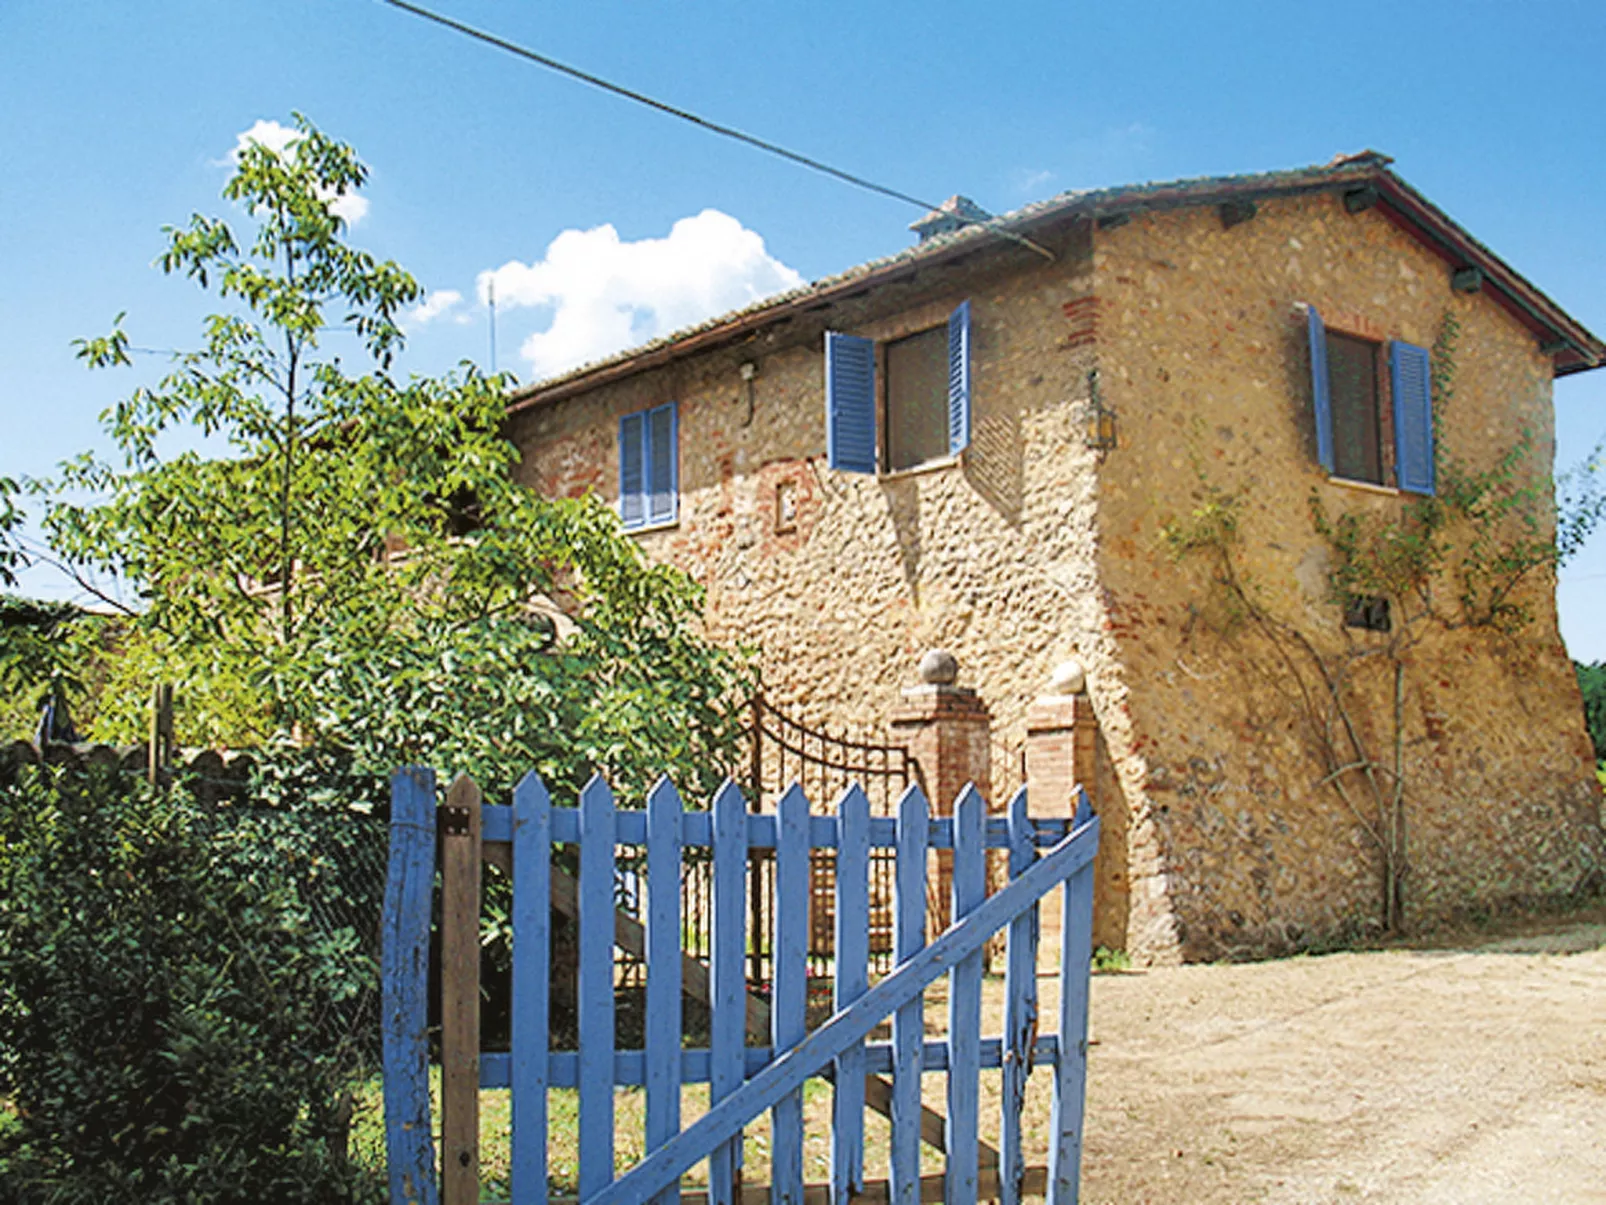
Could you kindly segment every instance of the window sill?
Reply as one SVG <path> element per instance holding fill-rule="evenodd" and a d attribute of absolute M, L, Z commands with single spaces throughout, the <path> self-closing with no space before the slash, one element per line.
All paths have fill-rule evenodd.
<path fill-rule="evenodd" d="M 1398 496 L 1401 491 L 1394 487 L 1366 481 L 1335 476 L 1329 476 L 1327 480 L 1330 484 L 1388 496 Z"/>
<path fill-rule="evenodd" d="M 679 519 L 677 514 L 676 518 L 659 522 L 628 527 L 624 529 L 627 535 L 633 536 L 654 533 L 673 529 L 679 526 Z"/>
<path fill-rule="evenodd" d="M 889 481 L 901 480 L 958 466 L 963 458 L 956 454 L 927 461 L 904 469 L 880 472 L 878 476 L 880 480 Z"/>

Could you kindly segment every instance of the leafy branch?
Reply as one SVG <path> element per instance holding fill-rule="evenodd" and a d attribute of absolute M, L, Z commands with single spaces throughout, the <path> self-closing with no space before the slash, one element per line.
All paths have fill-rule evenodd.
<path fill-rule="evenodd" d="M 0 586 L 14 587 L 17 583 L 16 572 L 25 566 L 26 559 L 18 533 L 25 515 L 15 501 L 19 491 L 18 483 L 12 478 L 0 476 Z"/>
<path fill-rule="evenodd" d="M 192 743 L 251 744 L 281 733 L 342 750 L 369 772 L 418 758 L 497 784 L 539 765 L 556 785 L 605 768 L 630 790 L 663 769 L 695 781 L 728 765 L 748 673 L 743 656 L 712 645 L 701 632 L 701 590 L 681 572 L 650 564 L 601 499 L 544 499 L 514 477 L 519 454 L 504 433 L 506 381 L 467 364 L 444 377 L 400 379 L 392 367 L 404 340 L 397 315 L 422 292 L 403 268 L 350 246 L 334 204 L 367 178 L 354 152 L 297 116 L 297 136 L 280 152 L 255 144 L 243 150 L 223 194 L 236 208 L 227 219 L 200 215 L 168 231 L 162 269 L 192 280 L 218 300 L 195 349 L 180 353 L 160 380 L 136 388 L 101 416 L 115 454 L 79 456 L 31 488 L 42 498 L 50 555 L 85 581 L 106 575 L 129 588 L 138 604 L 107 689 L 98 736 L 135 736 L 153 674 L 179 687 L 182 736 Z M 128 367 L 129 338 L 120 314 L 108 334 L 77 344 L 90 368 Z M 175 433 L 209 450 L 171 453 Z"/>

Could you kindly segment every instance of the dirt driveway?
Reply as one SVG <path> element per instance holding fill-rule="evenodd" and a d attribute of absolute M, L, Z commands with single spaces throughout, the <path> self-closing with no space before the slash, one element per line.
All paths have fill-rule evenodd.
<path fill-rule="evenodd" d="M 1349 953 L 1247 965 L 1199 966 L 1100 976 L 1094 982 L 1089 1100 L 1082 1200 L 1102 1203 L 1409 1202 L 1413 1205 L 1606 1202 L 1606 914 L 1599 913 L 1463 941 L 1447 948 Z"/>

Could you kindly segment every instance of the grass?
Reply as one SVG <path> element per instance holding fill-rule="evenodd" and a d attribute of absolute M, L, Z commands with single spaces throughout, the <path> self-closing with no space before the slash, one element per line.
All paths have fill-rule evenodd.
<path fill-rule="evenodd" d="M 1093 973 L 1122 973 L 1131 970 L 1130 958 L 1124 950 L 1113 950 L 1100 945 L 1094 952 L 1091 967 Z"/>
<path fill-rule="evenodd" d="M 506 1201 L 510 1194 L 511 1154 L 510 1092 L 505 1089 L 485 1089 L 480 1094 L 480 1176 L 482 1201 Z M 578 1093 L 572 1089 L 554 1089 L 549 1092 L 548 1182 L 551 1193 L 572 1194 L 577 1190 L 578 1128 Z M 630 1087 L 615 1089 L 615 1174 L 623 1174 L 644 1157 L 644 1093 L 640 1088 Z M 352 1140 L 352 1156 L 367 1166 L 384 1167 L 384 1142 L 381 1080 L 377 1077 L 363 1084 Z M 744 1145 L 745 1164 L 750 1174 L 762 1168 L 767 1175 L 769 1160 L 768 1126 L 748 1132 Z M 683 1124 L 689 1124 L 708 1109 L 707 1085 L 686 1085 L 682 1092 Z M 820 1081 L 810 1081 L 805 1090 L 805 1110 L 829 1114 L 829 1086 Z M 431 1067 L 432 1118 L 438 1165 L 440 1146 L 440 1068 Z M 706 1164 L 700 1164 L 684 1181 L 688 1186 L 706 1185 Z M 829 1167 L 822 1159 L 818 1172 L 822 1177 Z M 814 1159 L 805 1164 L 814 1173 Z"/>
<path fill-rule="evenodd" d="M 483 1090 L 480 1097 L 480 1196 L 485 1202 L 508 1199 L 510 1168 L 510 1104 L 507 1090 Z M 549 1190 L 557 1195 L 576 1192 L 579 1117 L 576 1091 L 556 1088 L 549 1093 Z M 829 1146 L 832 1088 L 825 1080 L 809 1080 L 805 1087 L 805 1179 L 821 1183 L 829 1178 Z M 1045 1067 L 1030 1076 L 1022 1118 L 1025 1152 L 1029 1166 L 1046 1164 L 1052 1100 L 1052 1078 Z M 615 1095 L 615 1172 L 624 1173 L 643 1157 L 644 1092 L 638 1088 L 618 1088 Z M 383 1166 L 383 1121 L 378 1078 L 364 1085 L 353 1135 L 354 1157 Z M 770 1125 L 766 1114 L 747 1129 L 744 1142 L 744 1180 L 749 1184 L 768 1184 L 770 1161 Z M 890 1129 L 887 1119 L 866 1111 L 866 1177 L 874 1181 L 886 1176 Z M 978 1086 L 983 1141 L 997 1146 L 1001 1101 L 999 1071 L 982 1071 Z M 1002 1032 L 1003 984 L 1001 976 L 990 976 L 983 986 L 983 1035 L 992 1037 Z M 945 1035 L 947 982 L 939 979 L 925 992 L 927 1037 L 938 1040 Z M 1045 972 L 1039 978 L 1041 1030 L 1052 1033 L 1057 1027 L 1058 978 Z M 688 1125 L 708 1109 L 707 1085 L 686 1085 L 682 1091 L 682 1123 Z M 948 1077 L 939 1072 L 923 1076 L 924 1103 L 945 1116 Z M 944 1169 L 941 1152 L 922 1146 L 922 1172 L 929 1174 Z M 439 1072 L 432 1068 L 431 1090 L 438 1156 L 439 1148 Z M 706 1185 L 707 1162 L 695 1166 L 682 1181 L 684 1188 Z M 1106 971 L 1126 969 L 1125 957 L 1103 950 Z M 1058 966 L 1057 951 L 1045 949 L 1040 966 Z"/>

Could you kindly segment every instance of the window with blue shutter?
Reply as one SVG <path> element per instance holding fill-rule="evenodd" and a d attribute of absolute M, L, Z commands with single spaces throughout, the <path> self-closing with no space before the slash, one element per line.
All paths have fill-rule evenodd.
<path fill-rule="evenodd" d="M 619 501 L 620 515 L 625 528 L 641 527 L 646 521 L 644 486 L 646 469 L 644 456 L 646 419 L 646 413 L 636 413 L 621 417 L 619 427 Z"/>
<path fill-rule="evenodd" d="M 1331 474 L 1334 470 L 1333 434 L 1326 348 L 1326 330 L 1316 306 L 1307 306 L 1307 322 L 1313 395 L 1314 419 L 1319 462 Z"/>
<path fill-rule="evenodd" d="M 678 419 L 675 403 L 668 404 L 622 417 L 619 424 L 619 512 L 625 528 L 639 528 L 670 523 L 676 519 L 678 500 Z"/>
<path fill-rule="evenodd" d="M 948 421 L 949 455 L 959 455 L 970 443 L 971 416 L 970 305 L 968 299 L 960 305 L 949 318 L 947 334 L 948 368 Z"/>
<path fill-rule="evenodd" d="M 1431 372 L 1429 351 L 1421 347 L 1397 341 L 1390 346 L 1390 375 L 1393 406 L 1396 453 L 1396 469 L 1399 489 L 1431 496 L 1435 491 L 1433 427 L 1431 397 Z"/>
<path fill-rule="evenodd" d="M 826 408 L 828 464 L 831 468 L 851 472 L 872 474 L 876 471 L 875 372 L 875 345 L 870 339 L 834 332 L 826 332 Z"/>
<path fill-rule="evenodd" d="M 675 519 L 678 494 L 677 416 L 675 406 L 670 404 L 649 411 L 647 417 L 647 459 L 648 471 L 645 486 L 647 505 L 647 522 L 651 524 L 668 523 Z"/>
<path fill-rule="evenodd" d="M 1333 466 L 1331 472 L 1337 478 L 1380 485 L 1386 484 L 1379 368 L 1379 344 L 1330 329 L 1326 333 L 1326 359 Z"/>
<path fill-rule="evenodd" d="M 970 302 L 965 301 L 950 316 L 946 324 L 878 345 L 869 339 L 832 332 L 826 333 L 826 409 L 828 462 L 832 468 L 859 473 L 897 472 L 961 454 L 971 441 L 973 401 L 972 334 Z"/>
<path fill-rule="evenodd" d="M 1310 356 L 1313 408 L 1318 458 L 1334 479 L 1395 486 L 1407 492 L 1434 494 L 1434 439 L 1431 388 L 1431 355 L 1425 348 L 1400 341 L 1389 342 L 1386 383 L 1382 369 L 1384 344 L 1371 337 L 1328 328 L 1314 306 L 1307 306 L 1307 334 Z M 1392 425 L 1392 446 L 1383 436 Z"/>

